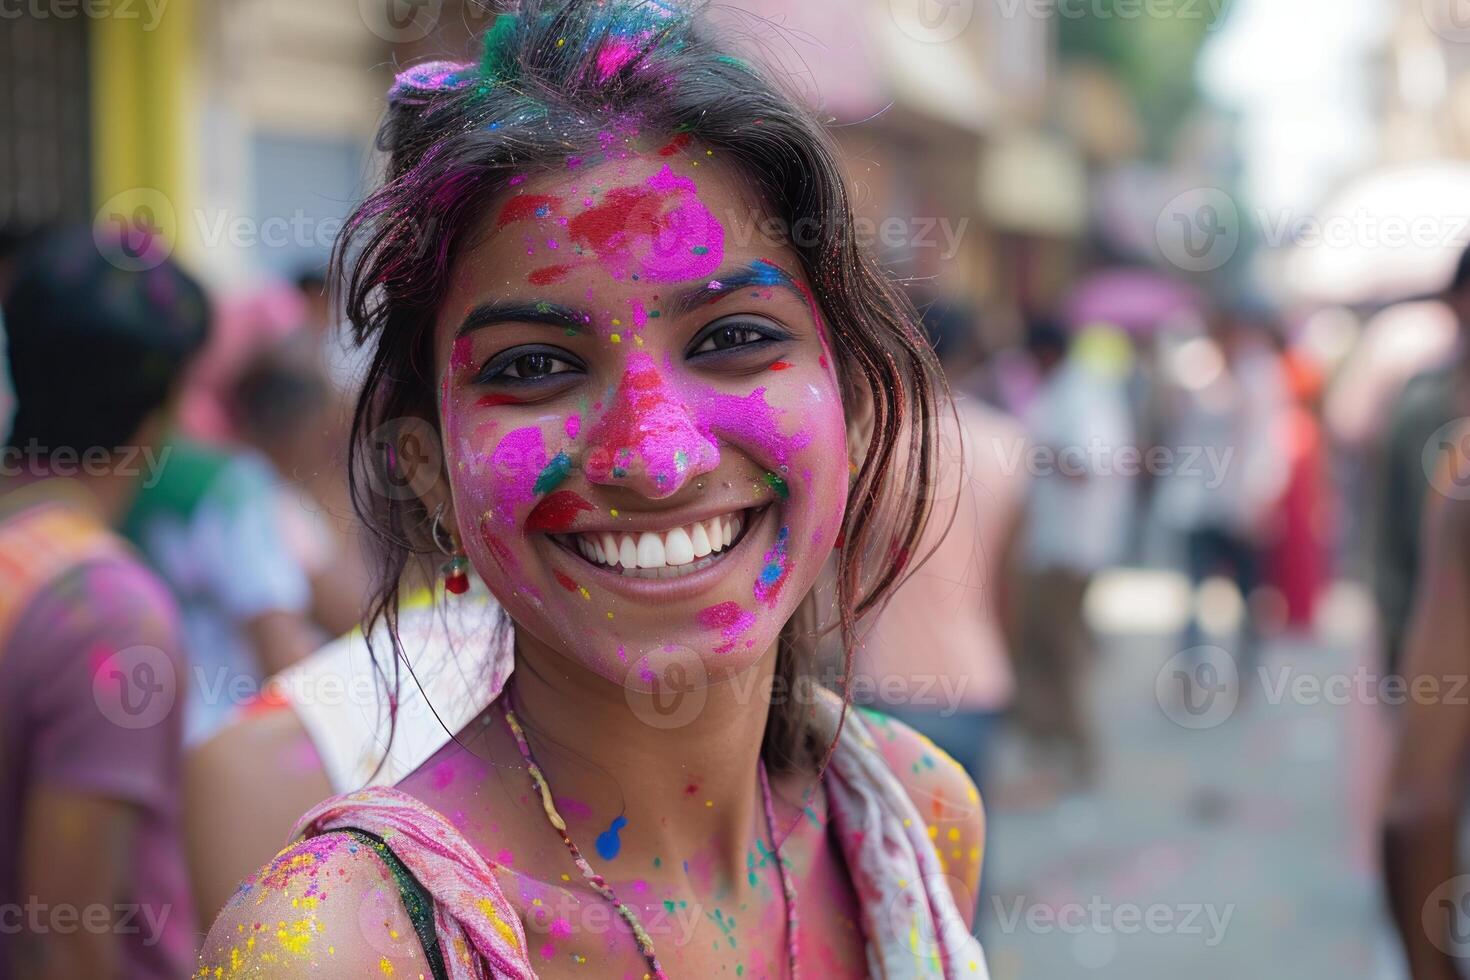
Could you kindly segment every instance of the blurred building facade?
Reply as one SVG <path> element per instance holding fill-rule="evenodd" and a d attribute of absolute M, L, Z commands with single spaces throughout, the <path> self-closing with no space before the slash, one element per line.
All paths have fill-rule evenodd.
<path fill-rule="evenodd" d="M 230 288 L 324 264 L 342 217 L 370 186 L 375 172 L 371 140 L 395 66 L 430 57 L 461 57 L 494 16 L 493 6 L 473 0 L 405 4 L 395 0 L 169 0 L 155 16 L 75 18 L 25 16 L 0 20 L 4 49 L 0 75 L 12 97 L 0 101 L 1 221 L 99 218 L 159 230 L 209 282 Z M 731 20 L 734 40 L 771 64 L 832 123 L 849 161 L 863 233 L 920 298 L 960 298 L 978 308 L 1027 309 L 1053 301 L 1087 220 L 1086 169 L 1067 120 L 1056 110 L 1059 79 L 1053 23 L 1039 5 L 898 3 L 887 0 L 741 0 L 718 9 Z"/>

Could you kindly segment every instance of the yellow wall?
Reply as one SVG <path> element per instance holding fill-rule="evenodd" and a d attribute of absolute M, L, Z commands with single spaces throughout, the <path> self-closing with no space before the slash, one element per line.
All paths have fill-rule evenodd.
<path fill-rule="evenodd" d="M 93 194 L 99 208 L 111 202 L 113 211 L 130 215 L 137 204 L 145 202 L 179 250 L 186 255 L 194 246 L 187 234 L 189 223 L 180 220 L 192 205 L 194 181 L 193 133 L 196 127 L 195 19 L 198 0 L 168 0 L 155 24 L 148 18 L 101 17 L 92 21 L 91 51 L 93 123 Z"/>

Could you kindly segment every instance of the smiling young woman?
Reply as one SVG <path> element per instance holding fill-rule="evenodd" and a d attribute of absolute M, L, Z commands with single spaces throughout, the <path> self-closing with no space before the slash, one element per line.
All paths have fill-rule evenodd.
<path fill-rule="evenodd" d="M 961 769 L 909 730 L 881 717 L 847 713 L 843 697 L 812 683 L 818 575 L 831 562 L 839 627 L 850 651 L 856 622 L 901 580 L 929 513 L 938 381 L 909 306 L 857 246 L 838 159 L 818 125 L 750 67 L 711 43 L 707 15 L 649 0 L 545 0 L 498 18 L 478 63 L 420 65 L 398 77 L 380 143 L 390 156 L 386 184 L 357 211 L 338 250 L 348 267 L 348 316 L 376 353 L 354 425 L 360 513 L 382 540 L 383 578 L 375 615 L 392 624 L 408 564 L 446 552 L 446 603 L 472 566 L 508 613 L 491 706 L 402 784 L 328 800 L 302 818 L 299 840 L 240 888 L 205 942 L 201 976 L 603 977 L 986 976 L 982 953 L 970 933 L 984 828 L 979 798 Z M 817 243 L 742 238 L 739 229 L 774 225 L 824 229 Z M 390 437 L 426 424 L 438 435 L 433 452 Z M 394 642 L 391 683 L 415 653 Z M 385 468 L 413 493 L 378 493 Z"/>

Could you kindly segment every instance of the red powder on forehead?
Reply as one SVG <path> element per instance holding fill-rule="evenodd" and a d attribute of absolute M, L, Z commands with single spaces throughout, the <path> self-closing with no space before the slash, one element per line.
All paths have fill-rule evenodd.
<path fill-rule="evenodd" d="M 569 528 L 574 522 L 579 512 L 596 510 L 592 504 L 574 491 L 562 490 L 551 494 L 538 503 L 527 519 L 527 531 L 560 532 Z"/>
<path fill-rule="evenodd" d="M 658 151 L 659 155 L 667 157 L 672 156 L 689 145 L 692 141 L 692 136 L 687 133 L 682 133 L 677 135 L 665 146 Z"/>
<path fill-rule="evenodd" d="M 568 576 L 559 570 L 554 570 L 554 575 L 557 582 L 568 592 L 577 592 L 579 587 L 576 582 Z"/>
<path fill-rule="evenodd" d="M 502 227 L 519 221 L 530 220 L 543 215 L 538 213 L 544 209 L 547 214 L 555 212 L 562 202 L 560 198 L 547 195 L 520 195 L 510 200 L 502 209 L 497 220 L 497 227 Z"/>
<path fill-rule="evenodd" d="M 541 268 L 533 271 L 527 277 L 529 282 L 534 285 L 546 285 L 562 281 L 570 271 L 570 266 L 563 264 L 559 264 Z"/>
<path fill-rule="evenodd" d="M 600 253 L 627 241 L 631 237 L 652 237 L 660 231 L 661 194 L 646 187 L 620 187 L 607 192 L 602 203 L 569 220 L 568 229 L 574 242 Z"/>

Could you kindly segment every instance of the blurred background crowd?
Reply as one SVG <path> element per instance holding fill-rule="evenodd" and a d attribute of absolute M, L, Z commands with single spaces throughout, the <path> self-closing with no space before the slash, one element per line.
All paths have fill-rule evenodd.
<path fill-rule="evenodd" d="M 864 235 L 920 307 L 957 397 L 948 437 L 956 516 L 933 556 L 879 620 L 857 665 L 868 701 L 912 721 L 970 768 L 983 789 L 990 826 L 979 928 L 997 980 L 1072 977 L 1450 978 L 1470 948 L 1470 882 L 1457 865 L 1470 690 L 1470 244 L 1470 11 L 1442 0 L 727 0 L 733 30 L 829 120 L 846 156 Z M 261 758 L 261 745 L 290 698 L 263 683 L 358 624 L 368 568 L 347 493 L 345 433 L 364 364 L 331 304 L 326 260 L 342 221 L 376 172 L 371 139 L 396 65 L 465 53 L 495 13 L 472 0 L 0 0 L 0 285 L 12 377 L 0 509 L 0 915 L 0 977 L 186 975 L 196 934 L 238 875 L 271 855 L 249 853 L 221 870 L 187 847 L 191 821 L 261 823 L 260 838 L 282 842 L 293 814 L 354 777 L 340 772 L 229 814 L 200 803 Z M 35 518 L 59 484 L 67 476 L 151 570 L 95 572 L 114 544 L 90 526 Z M 145 879 L 153 913 L 126 931 L 113 911 L 123 882 Z M 303 772 L 330 760 L 329 734 L 304 716 Z M 97 466 L 45 456 L 46 445 L 104 446 Z M 89 673 L 86 703 L 62 704 L 68 659 Z M 154 618 L 178 611 L 178 648 L 150 639 Z M 45 330 L 60 309 L 85 327 L 68 339 Z"/>

